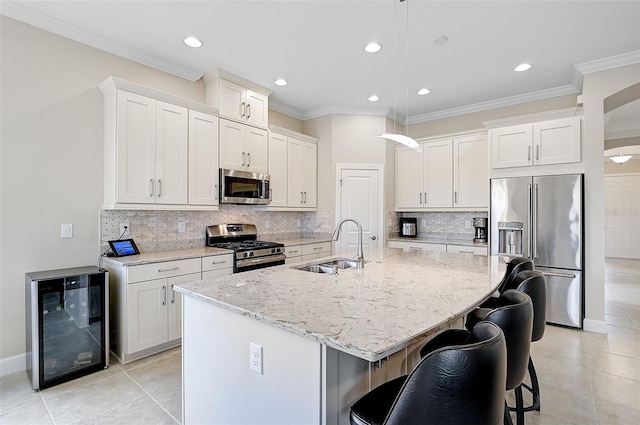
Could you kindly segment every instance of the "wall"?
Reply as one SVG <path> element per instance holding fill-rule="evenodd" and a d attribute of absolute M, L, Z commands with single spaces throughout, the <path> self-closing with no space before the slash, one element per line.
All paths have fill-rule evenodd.
<path fill-rule="evenodd" d="M 606 332 L 604 297 L 604 249 L 605 243 L 604 224 L 604 163 L 602 159 L 604 155 L 604 103 L 607 98 L 624 89 L 640 82 L 640 63 L 584 75 L 583 83 L 584 126 L 583 139 L 583 155 L 585 159 L 585 187 L 589 188 L 585 194 L 586 221 L 585 225 L 586 241 L 585 264 L 589 265 L 586 271 L 585 294 L 586 312 L 585 329 Z"/>
<path fill-rule="evenodd" d="M 640 173 L 640 159 L 633 158 L 625 163 L 621 164 L 617 164 L 610 160 L 606 159 L 604 163 L 604 173 L 607 175 L 611 174 L 632 173 Z"/>
<path fill-rule="evenodd" d="M 204 88 L 201 82 L 193 83 L 49 33 L 2 16 L 0 22 L 2 91 L 1 96 L 1 185 L 2 207 L 0 226 L 2 237 L 0 275 L 0 356 L 3 373 L 13 360 L 24 369 L 25 327 L 24 275 L 27 272 L 95 264 L 99 253 L 99 222 L 103 191 L 103 96 L 97 85 L 111 74 L 197 101 L 204 101 Z M 73 223 L 73 238 L 60 239 L 61 223 Z"/>

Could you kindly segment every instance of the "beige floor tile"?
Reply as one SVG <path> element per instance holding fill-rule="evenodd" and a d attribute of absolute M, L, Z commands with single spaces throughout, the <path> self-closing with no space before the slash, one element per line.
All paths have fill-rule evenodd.
<path fill-rule="evenodd" d="M 592 373 L 593 390 L 595 397 L 598 399 L 622 405 L 631 408 L 638 408 L 640 405 L 640 381 L 609 374 L 597 372 Z"/>
<path fill-rule="evenodd" d="M 39 393 L 33 390 L 26 372 L 19 372 L 0 378 L 0 415 L 1 415 L 41 402 L 42 400 Z"/>
<path fill-rule="evenodd" d="M 633 425 L 640 424 L 640 410 L 621 405 L 600 399 L 596 399 L 596 404 L 598 411 L 598 415 L 601 425 Z"/>
<path fill-rule="evenodd" d="M 123 425 L 140 424 L 169 425 L 179 424 L 180 418 L 175 419 L 150 398 L 142 398 L 114 410 L 105 415 L 101 415 L 92 419 L 92 425 Z"/>
<path fill-rule="evenodd" d="M 41 398 L 38 402 L 29 405 L 0 416 L 0 425 L 52 425 L 54 424 Z"/>

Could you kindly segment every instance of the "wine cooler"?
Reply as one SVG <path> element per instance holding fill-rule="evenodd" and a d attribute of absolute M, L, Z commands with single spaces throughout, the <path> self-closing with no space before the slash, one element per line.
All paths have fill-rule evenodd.
<path fill-rule="evenodd" d="M 27 372 L 34 389 L 42 389 L 107 368 L 109 361 L 109 327 L 108 274 L 107 270 L 92 266 L 84 267 L 36 272 L 26 274 L 27 354 Z"/>

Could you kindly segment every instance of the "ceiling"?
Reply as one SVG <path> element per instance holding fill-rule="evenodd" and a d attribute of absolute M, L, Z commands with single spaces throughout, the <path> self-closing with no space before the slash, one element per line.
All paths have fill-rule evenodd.
<path fill-rule="evenodd" d="M 300 119 L 307 119 L 330 113 L 354 113 L 385 114 L 410 123 L 579 92 L 583 73 L 640 61 L 640 1 L 399 1 L 395 0 L 359 1 L 94 1 L 14 1 L 2 0 L 0 12 L 4 15 L 98 48 L 194 81 L 218 67 L 272 90 L 269 107 Z M 182 40 L 189 35 L 202 39 L 204 46 L 198 49 L 186 47 Z M 362 49 L 371 40 L 384 45 L 380 53 L 368 54 Z M 517 73 L 512 69 L 522 62 L 532 63 L 531 71 Z M 277 78 L 284 78 L 290 83 L 282 88 L 273 84 Z M 418 96 L 415 91 L 424 87 L 431 89 L 430 95 Z M 366 99 L 374 93 L 381 99 L 373 104 Z M 639 108 L 630 117 L 638 119 Z"/>

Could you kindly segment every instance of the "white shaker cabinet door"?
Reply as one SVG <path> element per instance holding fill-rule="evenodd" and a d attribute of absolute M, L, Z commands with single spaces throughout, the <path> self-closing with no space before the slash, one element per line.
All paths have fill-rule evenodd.
<path fill-rule="evenodd" d="M 268 172 L 270 176 L 270 191 L 271 201 L 270 206 L 277 207 L 287 207 L 287 176 L 288 172 L 287 167 L 287 148 L 288 140 L 287 136 L 282 135 L 275 133 L 271 133 L 269 142 L 268 153 Z"/>
<path fill-rule="evenodd" d="M 268 171 L 268 131 L 250 126 L 246 126 L 245 137 L 246 170 L 252 172 L 266 174 Z"/>
<path fill-rule="evenodd" d="M 127 285 L 127 313 L 126 318 L 128 327 L 127 344 L 127 352 L 132 353 L 144 350 L 166 342 L 168 337 L 167 322 L 168 318 L 167 299 L 167 279 L 159 279 L 131 284 Z"/>
<path fill-rule="evenodd" d="M 312 208 L 317 207 L 317 145 L 313 143 L 304 142 L 302 146 L 302 175 L 304 199 L 303 207 Z"/>
<path fill-rule="evenodd" d="M 116 202 L 129 203 L 155 203 L 154 191 L 155 187 L 156 161 L 155 151 L 156 135 L 156 101 L 147 97 L 119 90 L 117 94 L 116 165 Z"/>
<path fill-rule="evenodd" d="M 193 205 L 218 205 L 219 201 L 218 134 L 218 118 L 212 115 L 190 110 L 189 115 L 189 157 L 188 204 Z"/>
<path fill-rule="evenodd" d="M 452 207 L 453 184 L 452 179 L 452 142 L 450 138 L 445 140 L 432 142 L 423 144 L 424 164 L 424 208 Z"/>
<path fill-rule="evenodd" d="M 245 138 L 246 126 L 242 124 L 224 119 L 219 119 L 219 138 L 220 168 L 239 170 L 246 170 L 246 165 Z"/>
<path fill-rule="evenodd" d="M 423 208 L 423 185 L 424 183 L 423 170 L 424 165 L 423 160 L 423 153 L 407 148 L 398 147 L 396 150 L 396 208 Z"/>
<path fill-rule="evenodd" d="M 532 138 L 532 126 L 527 124 L 494 129 L 490 130 L 491 146 L 492 168 L 502 168 L 517 167 L 533 165 Z"/>
<path fill-rule="evenodd" d="M 547 121 L 533 124 L 533 131 L 534 159 L 536 165 L 542 165 L 580 162 L 581 158 L 581 146 L 580 119 L 577 117 L 570 117 L 570 118 Z"/>
<path fill-rule="evenodd" d="M 489 196 L 488 157 L 488 146 L 486 134 L 477 134 L 454 139 L 453 151 L 454 185 L 454 207 L 470 207 L 487 208 Z"/>
<path fill-rule="evenodd" d="M 188 112 L 186 108 L 158 101 L 156 107 L 156 178 L 155 187 L 156 203 L 163 204 L 186 204 L 187 200 L 188 132 Z"/>

